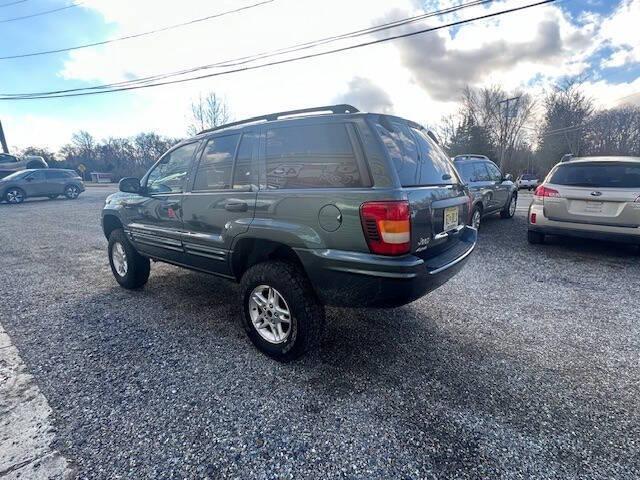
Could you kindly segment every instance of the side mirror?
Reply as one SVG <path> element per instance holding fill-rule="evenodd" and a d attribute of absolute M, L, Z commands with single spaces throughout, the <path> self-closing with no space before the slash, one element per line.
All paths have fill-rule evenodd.
<path fill-rule="evenodd" d="M 513 179 L 512 175 L 510 174 L 506 174 L 503 179 L 505 181 L 512 181 Z"/>
<path fill-rule="evenodd" d="M 127 193 L 140 193 L 142 189 L 141 190 L 140 179 L 133 177 L 125 177 L 120 180 L 119 185 L 119 191 Z"/>

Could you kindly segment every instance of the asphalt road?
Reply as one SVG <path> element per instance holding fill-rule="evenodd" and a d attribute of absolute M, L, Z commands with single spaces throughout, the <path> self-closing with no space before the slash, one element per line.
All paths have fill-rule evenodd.
<path fill-rule="evenodd" d="M 273 362 L 252 348 L 236 321 L 238 308 L 235 287 L 215 278 L 156 263 L 145 290 L 131 293 L 118 287 L 109 270 L 98 214 L 108 189 L 90 189 L 77 200 L 31 201 L 19 206 L 0 205 L 0 319 L 53 411 L 57 438 L 53 447 L 63 453 L 84 478 L 531 478 L 636 478 L 640 476 L 640 336 L 639 308 L 640 257 L 633 248 L 587 241 L 557 240 L 542 246 L 527 245 L 523 207 L 514 220 L 489 219 L 484 222 L 477 251 L 463 271 L 445 286 L 409 306 L 391 310 L 330 309 L 320 353 L 287 366 Z"/>

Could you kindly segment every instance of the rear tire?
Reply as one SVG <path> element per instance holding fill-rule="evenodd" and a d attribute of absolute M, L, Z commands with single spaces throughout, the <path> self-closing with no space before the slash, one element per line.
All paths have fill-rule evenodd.
<path fill-rule="evenodd" d="M 144 286 L 147 282 L 150 272 L 150 260 L 140 255 L 130 243 L 122 229 L 116 229 L 110 234 L 108 248 L 109 260 L 113 275 L 118 283 L 123 287 L 127 289 L 138 289 Z"/>
<path fill-rule="evenodd" d="M 325 317 L 324 308 L 319 301 L 309 281 L 300 268 L 293 264 L 280 261 L 268 261 L 254 266 L 246 271 L 241 279 L 242 324 L 250 339 L 257 348 L 274 359 L 284 362 L 290 361 L 317 347 L 320 339 Z M 287 310 L 289 315 L 283 314 Z"/>
<path fill-rule="evenodd" d="M 528 242 L 531 244 L 543 244 L 545 239 L 545 235 L 539 232 L 528 230 L 527 235 Z"/>
<path fill-rule="evenodd" d="M 511 196 L 509 201 L 505 207 L 500 213 L 501 218 L 505 219 L 512 218 L 515 214 L 517 206 L 517 194 L 513 193 Z"/>

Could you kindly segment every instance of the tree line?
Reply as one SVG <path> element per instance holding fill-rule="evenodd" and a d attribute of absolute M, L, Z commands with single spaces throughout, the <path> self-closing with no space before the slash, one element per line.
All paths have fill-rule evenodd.
<path fill-rule="evenodd" d="M 463 154 L 482 154 L 494 160 L 504 171 L 517 175 L 528 172 L 544 176 L 565 154 L 584 155 L 623 155 L 640 156 L 640 106 L 624 106 L 603 110 L 596 109 L 593 100 L 584 93 L 579 81 L 569 80 L 552 88 L 546 93 L 537 97 L 523 90 L 508 92 L 498 86 L 482 88 L 465 88 L 462 93 L 458 113 L 443 117 L 435 129 L 445 150 L 452 156 Z M 40 155 L 53 167 L 78 169 L 82 164 L 88 172 L 94 171 L 111 173 L 115 181 L 125 176 L 142 176 L 160 155 L 182 139 L 163 136 L 150 132 L 127 138 L 109 138 L 98 141 L 87 131 L 79 131 L 57 153 L 45 148 L 29 147 L 20 152 L 24 155 Z M 193 100 L 186 130 L 189 135 L 226 123 L 233 118 L 225 101 L 213 92 Z"/>
<path fill-rule="evenodd" d="M 640 107 L 627 105 L 604 110 L 596 108 L 593 100 L 584 93 L 579 80 L 574 79 L 555 86 L 538 98 L 525 91 L 508 92 L 498 86 L 476 89 L 466 88 L 462 94 L 459 111 L 455 114 L 444 118 L 436 128 L 444 147 L 451 156 L 469 153 L 486 155 L 497 163 L 504 171 L 516 175 L 529 172 L 544 176 L 566 153 L 578 156 L 598 156 L 619 155 L 640 156 Z"/>

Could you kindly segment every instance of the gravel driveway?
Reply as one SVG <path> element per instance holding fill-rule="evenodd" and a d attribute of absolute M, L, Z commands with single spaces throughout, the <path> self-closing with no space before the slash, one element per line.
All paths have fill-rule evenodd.
<path fill-rule="evenodd" d="M 585 241 L 559 240 L 543 246 L 528 246 L 522 208 L 514 220 L 486 219 L 477 250 L 461 274 L 438 291 L 406 307 L 390 310 L 330 309 L 320 353 L 287 366 L 273 362 L 252 348 L 237 322 L 236 287 L 215 278 L 155 263 L 148 286 L 138 293 L 119 289 L 109 270 L 98 214 L 108 189 L 88 189 L 78 200 L 31 201 L 19 206 L 0 205 L 0 319 L 52 409 L 57 433 L 55 448 L 65 454 L 83 478 L 495 478 L 637 478 L 640 474 L 640 322 L 639 313 L 640 257 L 633 248 Z"/>

